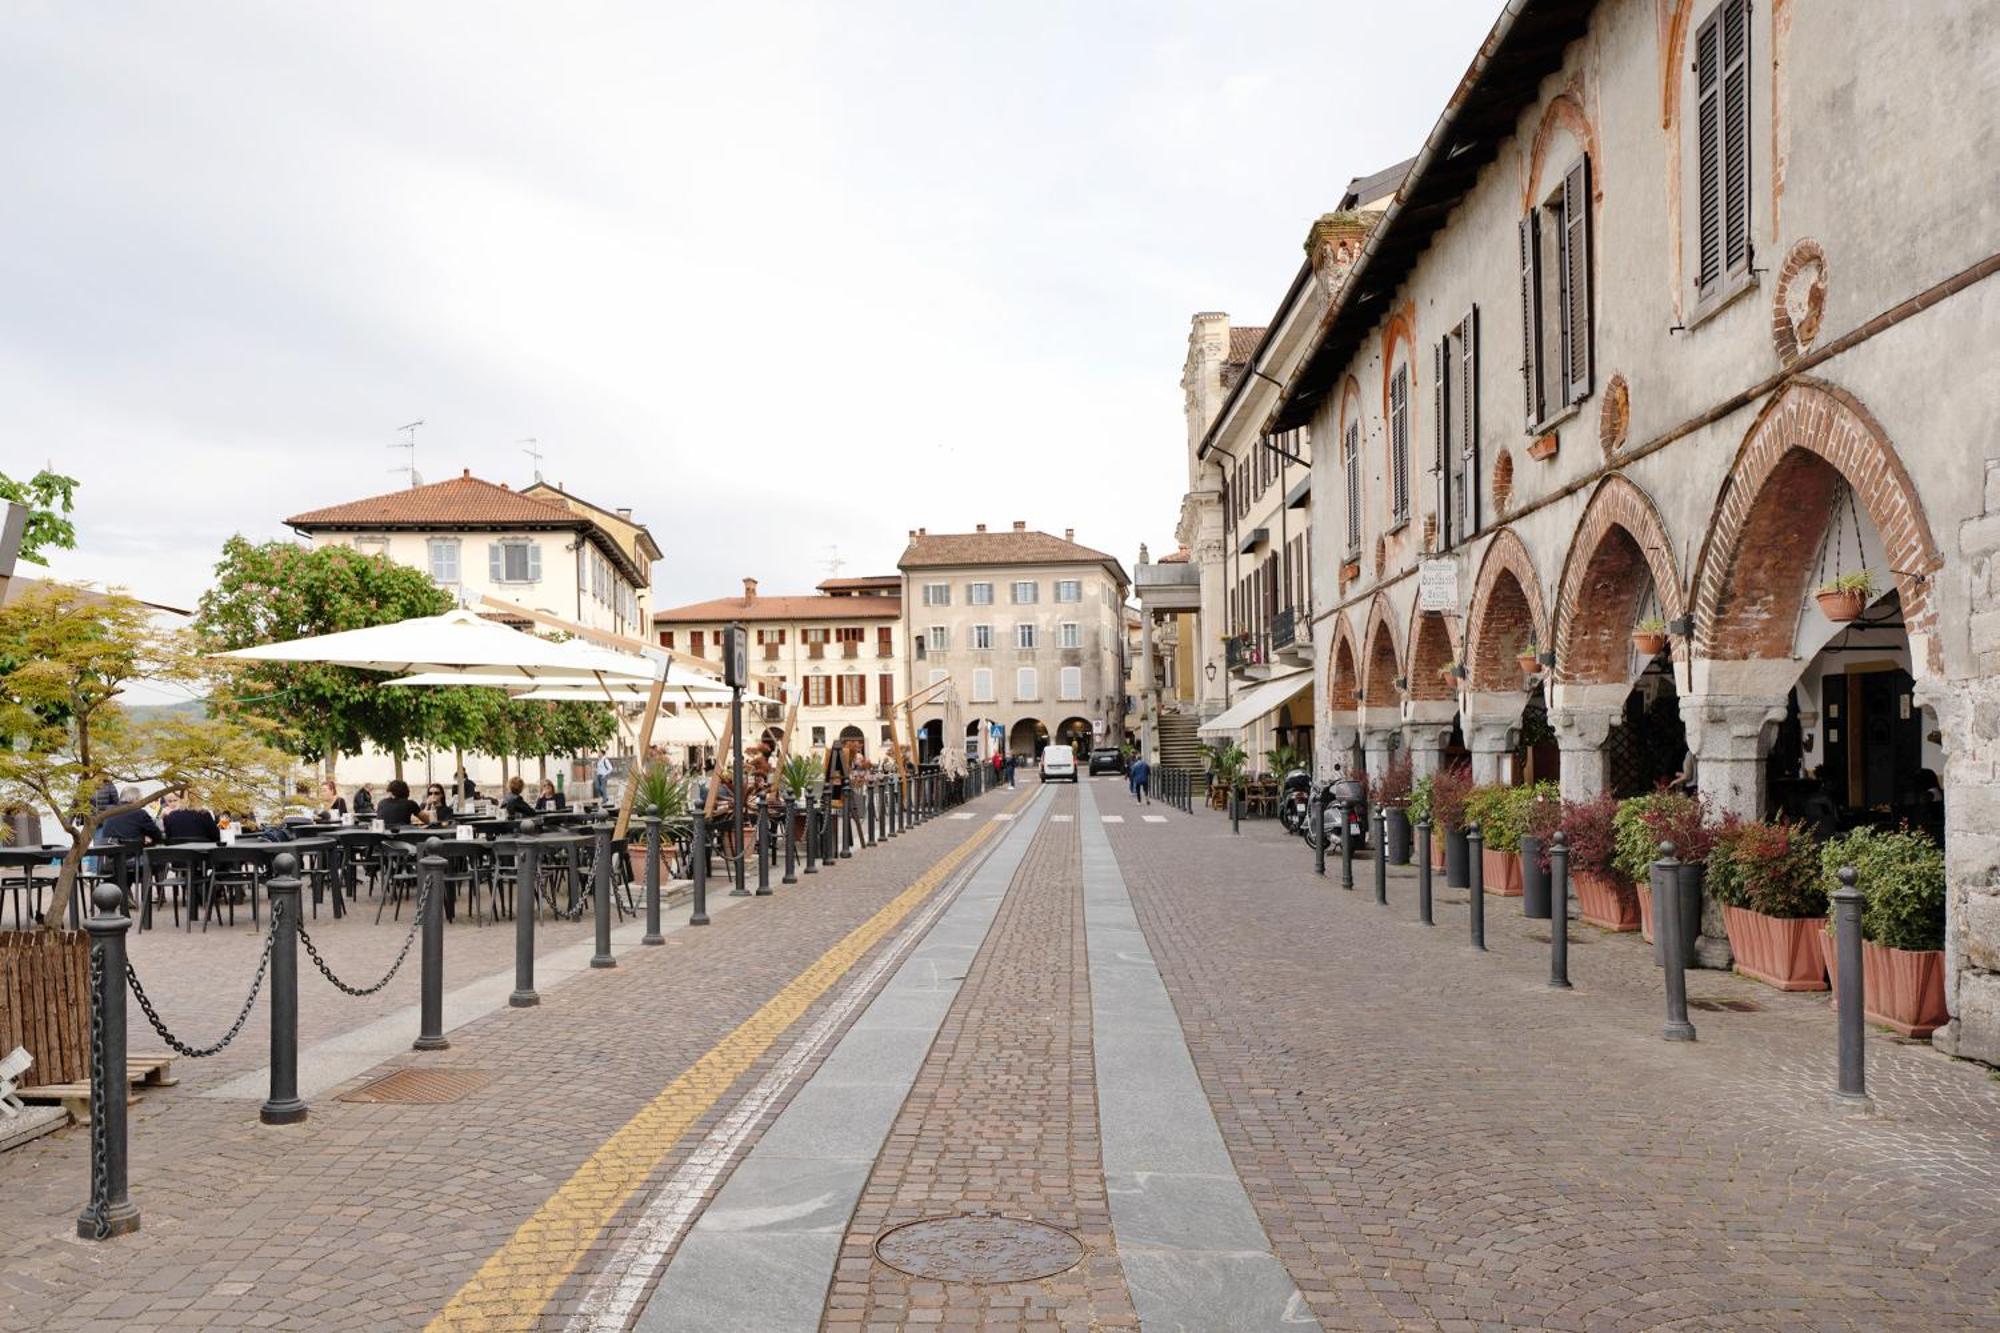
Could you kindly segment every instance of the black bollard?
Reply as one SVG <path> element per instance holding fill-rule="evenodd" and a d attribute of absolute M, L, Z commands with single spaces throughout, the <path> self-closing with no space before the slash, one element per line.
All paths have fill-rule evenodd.
<path fill-rule="evenodd" d="M 858 789 L 850 783 L 843 793 L 841 808 L 841 846 L 840 855 L 841 859 L 851 859 L 854 841 L 856 804 L 858 797 Z"/>
<path fill-rule="evenodd" d="M 698 805 L 692 812 L 691 821 L 692 896 L 690 926 L 704 926 L 710 923 L 707 907 L 708 833 L 705 813 Z"/>
<path fill-rule="evenodd" d="M 307 1105 L 298 1097 L 298 989 L 297 948 L 302 903 L 297 856 L 282 852 L 273 858 L 271 875 L 265 887 L 272 914 L 273 939 L 269 975 L 271 1004 L 269 1092 L 258 1114 L 262 1123 L 276 1125 L 296 1123 L 307 1118 Z"/>
<path fill-rule="evenodd" d="M 1232 783 L 1228 797 L 1230 806 L 1232 829 L 1232 834 L 1240 836 L 1241 792 L 1239 788 Z"/>
<path fill-rule="evenodd" d="M 797 850 L 795 833 L 796 813 L 796 802 L 788 795 L 781 806 L 783 825 L 781 832 L 784 851 L 784 867 L 781 883 L 789 885 L 797 882 Z"/>
<path fill-rule="evenodd" d="M 1428 815 L 1416 821 L 1415 831 L 1417 836 L 1419 922 L 1427 926 L 1434 926 L 1433 901 L 1433 871 L 1431 851 L 1432 825 Z"/>
<path fill-rule="evenodd" d="M 645 931 L 640 942 L 644 945 L 662 945 L 664 941 L 661 922 L 660 884 L 661 878 L 661 820 L 656 809 L 648 807 L 644 820 L 646 845 L 645 882 Z"/>
<path fill-rule="evenodd" d="M 1315 792 L 1311 800 L 1308 816 L 1312 821 L 1311 828 L 1315 862 L 1315 873 L 1323 877 L 1326 872 L 1327 831 L 1325 822 L 1326 802 L 1324 792 Z"/>
<path fill-rule="evenodd" d="M 539 872 L 538 820 L 522 820 L 516 854 L 516 896 L 515 987 L 509 998 L 510 1007 L 533 1007 L 540 1002 L 535 986 L 534 959 L 535 921 Z"/>
<path fill-rule="evenodd" d="M 1558 830 L 1554 835 L 1549 851 L 1550 867 L 1551 923 L 1550 988 L 1573 989 L 1567 973 L 1569 881 L 1567 834 Z"/>
<path fill-rule="evenodd" d="M 804 841 L 805 847 L 803 869 L 805 875 L 815 874 L 816 845 L 818 840 L 814 796 L 809 788 L 803 796 L 804 832 Z"/>
<path fill-rule="evenodd" d="M 1836 1012 L 1838 1036 L 1838 1085 L 1833 1101 L 1835 1110 L 1866 1114 L 1874 1108 L 1866 1087 L 1865 1038 L 1861 917 L 1865 897 L 1857 887 L 1857 870 L 1845 865 L 1836 872 L 1840 886 L 1831 893 L 1836 932 Z"/>
<path fill-rule="evenodd" d="M 757 886 L 754 896 L 769 896 L 772 892 L 770 881 L 770 853 L 769 842 L 770 832 L 768 802 L 760 801 L 756 812 L 755 831 L 757 850 Z"/>
<path fill-rule="evenodd" d="M 876 782 L 870 780 L 865 789 L 866 821 L 864 846 L 874 847 L 879 840 L 877 819 L 878 797 L 879 788 Z"/>
<path fill-rule="evenodd" d="M 1664 909 L 1655 919 L 1655 934 L 1663 943 L 1667 1007 L 1667 1019 L 1662 1032 L 1663 1039 L 1670 1041 L 1695 1041 L 1697 1033 L 1688 1016 L 1685 975 L 1681 936 L 1679 866 L 1673 843 L 1663 841 L 1659 846 L 1660 859 L 1654 863 L 1654 870 L 1660 877 L 1662 892 L 1661 905 Z"/>
<path fill-rule="evenodd" d="M 445 873 L 448 864 L 440 852 L 441 842 L 435 837 L 425 840 L 418 868 L 420 886 L 425 895 L 421 921 L 420 1032 L 413 1044 L 413 1049 L 426 1051 L 448 1049 L 449 1043 L 442 1033 Z"/>
<path fill-rule="evenodd" d="M 1337 798 L 1335 805 L 1341 854 L 1341 887 L 1345 890 L 1352 891 L 1354 887 L 1353 870 L 1353 850 L 1349 832 L 1349 819 L 1350 809 L 1348 799 Z"/>
<path fill-rule="evenodd" d="M 1468 826 L 1466 833 L 1468 849 L 1468 872 L 1470 895 L 1470 941 L 1475 950 L 1485 951 L 1485 917 L 1483 875 L 1483 833 L 1476 823 Z"/>
<path fill-rule="evenodd" d="M 114 882 L 101 882 L 90 894 L 95 911 L 81 922 L 90 939 L 90 979 L 92 990 L 91 1151 L 91 1196 L 75 1223 L 79 1238 L 103 1239 L 139 1230 L 140 1214 L 128 1194 L 126 971 L 126 935 L 133 923 L 125 911 L 123 890 Z"/>
<path fill-rule="evenodd" d="M 1374 869 L 1375 900 L 1378 905 L 1387 906 L 1386 812 L 1378 805 L 1375 810 L 1373 859 Z"/>
<path fill-rule="evenodd" d="M 592 892 L 593 900 L 595 947 L 589 966 L 595 969 L 615 968 L 618 964 L 611 951 L 611 894 L 612 826 L 602 825 L 594 828 L 593 885 Z"/>

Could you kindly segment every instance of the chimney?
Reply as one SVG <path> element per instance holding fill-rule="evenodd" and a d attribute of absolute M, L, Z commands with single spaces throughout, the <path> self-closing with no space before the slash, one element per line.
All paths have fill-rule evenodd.
<path fill-rule="evenodd" d="M 753 605 L 757 596 L 758 580 L 752 577 L 746 577 L 742 580 L 744 593 L 743 601 L 745 606 Z"/>
<path fill-rule="evenodd" d="M 920 526 L 917 530 L 917 536 L 927 536 L 927 528 Z"/>
<path fill-rule="evenodd" d="M 462 469 L 462 479 L 470 479 L 471 476 L 469 467 L 467 467 Z"/>
<path fill-rule="evenodd" d="M 1024 532 L 1026 529 L 1025 521 L 1015 520 L 1012 525 L 1013 531 L 1018 532 Z"/>
<path fill-rule="evenodd" d="M 1074 542 L 1074 528 L 1065 528 L 1064 533 L 1064 539 L 1070 542 Z"/>
<path fill-rule="evenodd" d="M 913 529 L 908 529 L 908 538 L 913 541 L 917 535 L 917 530 Z"/>
<path fill-rule="evenodd" d="M 619 507 L 616 511 L 617 515 L 621 518 L 629 521 L 632 517 L 633 512 L 630 507 Z"/>
<path fill-rule="evenodd" d="M 987 531 L 987 526 L 983 522 L 976 524 L 976 532 L 982 534 Z"/>

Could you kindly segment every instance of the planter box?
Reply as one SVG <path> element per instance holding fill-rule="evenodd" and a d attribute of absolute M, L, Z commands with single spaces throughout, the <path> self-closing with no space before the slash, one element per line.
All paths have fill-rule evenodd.
<path fill-rule="evenodd" d="M 1772 917 L 1747 909 L 1726 905 L 1722 909 L 1736 972 L 1784 991 L 1825 991 L 1826 961 L 1819 944 L 1826 922 L 1826 917 L 1791 919 Z"/>
<path fill-rule="evenodd" d="M 1559 449 L 1559 438 L 1556 432 L 1550 431 L 1536 438 L 1528 447 L 1528 456 L 1537 461 L 1546 461 L 1557 456 Z"/>
<path fill-rule="evenodd" d="M 0 1056 L 19 1045 L 26 1048 L 36 1061 L 21 1083 L 25 1087 L 88 1081 L 90 1074 L 89 942 L 84 931 L 52 931 L 37 929 L 0 932 Z"/>
<path fill-rule="evenodd" d="M 1520 897 L 1523 893 L 1522 864 L 1519 853 L 1482 848 L 1482 881 L 1485 892 L 1490 895 L 1506 897 Z"/>
<path fill-rule="evenodd" d="M 1391 807 L 1385 811 L 1384 824 L 1386 847 L 1383 851 L 1391 865 L 1407 865 L 1411 862 L 1412 829 L 1405 811 L 1399 807 Z"/>
<path fill-rule="evenodd" d="M 1944 992 L 1944 953 L 1940 950 L 1902 950 L 1862 941 L 1864 1015 L 1868 1021 L 1885 1026 L 1908 1038 L 1925 1038 L 1949 1021 Z M 1823 931 L 1817 936 L 1828 976 L 1837 990 L 1838 978 L 1834 936 Z"/>
<path fill-rule="evenodd" d="M 1637 930 L 1640 923 L 1638 895 L 1630 886 L 1623 885 L 1611 877 L 1597 872 L 1578 869 L 1571 872 L 1571 882 L 1578 898 L 1581 919 L 1586 923 L 1612 932 L 1628 932 Z"/>

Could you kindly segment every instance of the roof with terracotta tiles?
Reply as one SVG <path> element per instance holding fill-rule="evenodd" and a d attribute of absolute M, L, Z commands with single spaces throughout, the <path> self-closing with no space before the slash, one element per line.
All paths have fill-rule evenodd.
<path fill-rule="evenodd" d="M 902 601 L 898 597 L 802 595 L 759 595 L 747 602 L 742 596 L 723 597 L 656 611 L 653 615 L 655 625 L 684 624 L 721 624 L 736 620 L 747 623 L 785 621 L 839 621 L 899 619 Z"/>
<path fill-rule="evenodd" d="M 1123 585 L 1130 582 L 1118 561 L 1112 556 L 1063 537 L 1023 528 L 950 534 L 930 534 L 921 528 L 912 532 L 906 549 L 898 562 L 900 569 L 912 569 L 992 565 L 996 566 L 1087 563 L 1106 566 Z"/>

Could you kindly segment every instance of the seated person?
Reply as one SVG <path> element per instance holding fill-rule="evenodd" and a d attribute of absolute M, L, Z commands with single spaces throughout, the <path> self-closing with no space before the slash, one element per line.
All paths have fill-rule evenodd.
<path fill-rule="evenodd" d="M 388 828 L 404 827 L 417 822 L 419 812 L 417 804 L 410 799 L 408 785 L 399 778 L 387 783 L 387 795 L 379 804 L 374 806 L 374 816 L 382 820 Z"/>
<path fill-rule="evenodd" d="M 94 841 L 96 845 L 122 844 L 136 846 L 156 845 L 164 842 L 166 835 L 149 811 L 140 803 L 143 798 L 137 787 L 127 786 L 117 792 L 118 805 L 136 807 L 109 816 L 98 826 Z"/>
<path fill-rule="evenodd" d="M 368 817 L 374 815 L 375 803 L 370 784 L 364 783 L 355 790 L 352 808 L 357 817 Z"/>
<path fill-rule="evenodd" d="M 535 809 L 539 811 L 562 810 L 566 808 L 564 797 L 551 780 L 545 780 L 541 784 L 540 790 L 535 802 Z"/>
<path fill-rule="evenodd" d="M 165 814 L 162 827 L 167 842 L 220 842 L 221 836 L 218 824 L 212 812 L 182 800 Z"/>
<path fill-rule="evenodd" d="M 507 784 L 507 795 L 502 805 L 502 813 L 509 818 L 532 817 L 536 807 L 530 805 L 523 795 L 525 785 L 521 777 L 513 776 Z"/>
<path fill-rule="evenodd" d="M 455 815 L 441 784 L 434 783 L 427 788 L 426 796 L 418 814 L 419 822 L 433 827 L 449 823 Z"/>
<path fill-rule="evenodd" d="M 348 809 L 347 801 L 338 794 L 337 788 L 332 781 L 322 783 L 320 804 L 322 812 L 335 817 L 345 814 Z"/>

